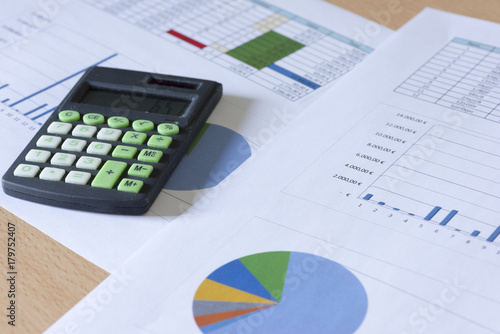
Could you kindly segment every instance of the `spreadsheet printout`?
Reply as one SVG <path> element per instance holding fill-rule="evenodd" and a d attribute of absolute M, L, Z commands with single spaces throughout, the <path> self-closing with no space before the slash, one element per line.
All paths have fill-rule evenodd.
<path fill-rule="evenodd" d="M 206 1 L 202 0 L 185 2 L 175 0 L 158 2 L 154 0 L 139 1 L 134 3 L 122 0 L 109 0 L 103 1 L 81 0 L 124 21 L 180 46 L 274 92 L 291 100 L 297 100 L 322 87 L 346 73 L 373 51 L 373 47 L 364 44 L 352 37 L 345 36 L 268 2 L 257 0 L 216 0 Z"/>
<path fill-rule="evenodd" d="M 174 332 L 203 333 L 243 332 L 248 333 L 282 333 L 315 331 L 357 333 L 499 333 L 500 292 L 496 288 L 500 270 L 500 222 L 498 210 L 498 163 L 500 139 L 497 122 L 396 91 L 447 46 L 465 40 L 471 53 L 479 45 L 500 46 L 500 25 L 430 9 L 426 9 L 406 25 L 330 92 L 325 94 L 285 129 L 233 178 L 225 183 L 227 191 L 212 199 L 209 206 L 195 208 L 171 224 L 135 254 L 120 270 L 130 278 L 127 287 L 114 295 L 108 291 L 113 278 L 106 281 L 50 329 L 54 332 L 69 325 L 91 331 L 106 331 L 108 323 L 119 324 L 119 329 L 150 333 Z M 495 102 L 494 68 L 482 84 L 491 86 L 491 91 L 482 94 Z M 90 302 L 100 299 L 110 300 L 102 312 L 89 314 Z M 475 96 L 476 92 L 455 96 L 452 105 L 461 106 Z M 311 130 L 306 136 L 296 139 L 305 129 Z"/>
<path fill-rule="evenodd" d="M 500 61 L 500 48 L 482 43 L 456 37 L 452 40 L 419 69 L 395 89 L 396 92 L 468 114 L 496 122 L 500 122 L 500 91 L 498 84 L 500 73 L 498 65 Z"/>

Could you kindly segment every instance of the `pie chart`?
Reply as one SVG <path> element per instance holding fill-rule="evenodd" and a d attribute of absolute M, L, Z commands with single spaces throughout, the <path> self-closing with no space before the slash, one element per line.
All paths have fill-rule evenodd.
<path fill-rule="evenodd" d="M 322 257 L 306 253 L 280 251 L 254 254 L 234 260 L 218 268 L 202 281 L 194 296 L 193 307 L 194 320 L 203 333 L 219 334 L 226 333 L 354 333 L 366 317 L 368 303 L 366 291 L 357 277 L 342 265 Z"/>
<path fill-rule="evenodd" d="M 249 144 L 240 134 L 228 128 L 214 124 L 206 123 L 191 146 L 187 153 L 181 160 L 166 184 L 164 189 L 185 191 L 205 189 L 213 187 L 220 183 L 251 156 L 251 150 Z"/>

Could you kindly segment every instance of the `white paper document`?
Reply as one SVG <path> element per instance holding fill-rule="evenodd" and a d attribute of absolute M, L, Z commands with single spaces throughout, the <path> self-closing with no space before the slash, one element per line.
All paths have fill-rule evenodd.
<path fill-rule="evenodd" d="M 500 275 L 500 219 L 498 185 L 500 78 L 500 25 L 427 9 L 400 30 L 333 90 L 324 95 L 242 168 L 240 173 L 224 183 L 226 189 L 204 206 L 194 206 L 159 234 L 54 325 L 48 333 L 60 333 L 71 328 L 85 332 L 158 333 L 354 333 L 500 333 L 500 293 L 497 286 Z"/>
<path fill-rule="evenodd" d="M 221 82 L 224 87 L 224 96 L 208 121 L 200 141 L 183 160 L 148 214 L 140 217 L 119 217 L 62 210 L 0 196 L 0 205 L 96 264 L 107 270 L 115 269 L 135 250 L 165 225 L 180 215 L 197 200 L 221 191 L 219 184 L 252 157 L 253 153 L 280 131 L 323 91 L 368 56 L 392 31 L 375 23 L 319 0 L 307 2 L 274 0 L 268 2 L 251 0 L 231 1 L 222 0 L 204 1 L 139 1 L 134 3 L 122 0 L 98 1 L 82 0 L 45 2 L 25 1 L 0 5 L 0 102 L 34 123 L 43 123 L 88 67 L 98 65 L 200 78 Z M 31 136 L 16 135 L 16 142 L 5 149 L 9 159 L 2 159 L 0 173 L 4 172 Z M 4 132 L 1 139 L 11 142 L 11 137 Z M 109 235 L 115 235 L 115 240 L 110 242 Z"/>

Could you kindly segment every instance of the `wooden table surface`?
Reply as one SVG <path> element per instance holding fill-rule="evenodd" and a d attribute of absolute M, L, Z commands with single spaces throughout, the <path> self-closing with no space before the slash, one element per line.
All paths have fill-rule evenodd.
<path fill-rule="evenodd" d="M 500 0 L 395 0 L 325 0 L 327 1 L 371 20 L 375 21 L 392 29 L 396 30 L 403 25 L 423 9 L 426 7 L 430 7 L 458 14 L 469 16 L 500 23 Z"/>
<path fill-rule="evenodd" d="M 86 260 L 18 218 L 0 208 L 0 249 L 4 252 L 0 256 L 0 267 L 6 277 L 0 285 L 0 304 L 2 308 L 2 321 L 0 321 L 0 333 L 41 333 L 108 276 L 107 272 Z M 427 6 L 456 13 L 475 17 L 500 23 L 500 0 L 326 0 L 332 3 L 396 30 Z M 15 240 L 15 264 L 12 270 L 15 274 L 16 300 L 16 327 L 7 325 L 6 308 L 9 304 L 8 291 L 10 285 L 5 283 L 9 276 L 4 269 L 9 266 L 7 253 L 10 231 Z"/>

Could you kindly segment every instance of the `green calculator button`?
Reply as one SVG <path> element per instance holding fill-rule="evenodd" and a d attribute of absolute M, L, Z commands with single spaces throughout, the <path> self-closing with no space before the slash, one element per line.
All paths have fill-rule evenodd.
<path fill-rule="evenodd" d="M 152 121 L 146 120 L 137 120 L 132 123 L 132 127 L 135 131 L 146 132 L 154 130 L 154 124 Z"/>
<path fill-rule="evenodd" d="M 143 185 L 143 182 L 138 180 L 129 179 L 125 178 L 119 184 L 117 189 L 120 191 L 128 192 L 133 193 L 139 193 Z"/>
<path fill-rule="evenodd" d="M 137 177 L 148 178 L 151 174 L 154 168 L 150 165 L 140 164 L 133 164 L 129 169 L 128 171 L 128 175 Z"/>
<path fill-rule="evenodd" d="M 126 132 L 121 141 L 127 144 L 140 145 L 142 145 L 145 141 L 147 137 L 145 133 L 129 131 L 127 132 Z"/>
<path fill-rule="evenodd" d="M 88 113 L 90 114 L 85 114 L 83 117 L 83 122 L 88 125 L 99 125 L 104 123 L 105 119 L 103 115 L 95 113 Z"/>
<path fill-rule="evenodd" d="M 126 162 L 122 162 L 110 160 L 105 162 L 105 163 L 98 173 L 94 179 L 91 184 L 93 187 L 109 189 L 113 188 L 114 184 L 117 182 L 121 175 L 125 170 L 127 166 Z"/>
<path fill-rule="evenodd" d="M 76 111 L 72 110 L 66 110 L 59 112 L 58 116 L 60 121 L 63 122 L 74 122 L 80 120 L 80 113 Z"/>
<path fill-rule="evenodd" d="M 140 161 L 154 163 L 158 163 L 163 155 L 162 151 L 147 149 L 143 149 L 140 153 L 138 157 L 139 162 Z"/>
<path fill-rule="evenodd" d="M 172 137 L 157 135 L 153 135 L 148 141 L 147 146 L 159 148 L 166 149 L 169 147 L 172 142 Z"/>
<path fill-rule="evenodd" d="M 114 128 L 124 128 L 129 126 L 129 121 L 127 118 L 120 116 L 117 116 L 109 118 L 107 123 L 109 127 Z"/>
<path fill-rule="evenodd" d="M 112 151 L 112 156 L 116 158 L 128 159 L 132 159 L 135 155 L 137 152 L 137 148 L 135 147 L 120 145 L 119 145 Z"/>
<path fill-rule="evenodd" d="M 169 135 L 167 136 L 175 135 L 179 134 L 179 129 L 178 125 L 171 123 L 163 123 L 159 125 L 157 131 L 162 135 Z"/>

